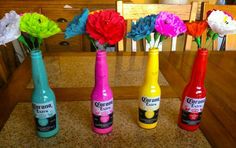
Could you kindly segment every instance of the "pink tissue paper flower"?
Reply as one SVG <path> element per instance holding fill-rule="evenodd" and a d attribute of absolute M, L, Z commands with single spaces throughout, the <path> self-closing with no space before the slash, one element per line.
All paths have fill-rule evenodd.
<path fill-rule="evenodd" d="M 168 37 L 175 37 L 181 34 L 186 32 L 186 27 L 183 21 L 177 16 L 171 13 L 167 12 L 160 12 L 158 16 L 157 17 L 156 21 L 155 26 L 156 31 L 160 33 L 162 35 Z"/>

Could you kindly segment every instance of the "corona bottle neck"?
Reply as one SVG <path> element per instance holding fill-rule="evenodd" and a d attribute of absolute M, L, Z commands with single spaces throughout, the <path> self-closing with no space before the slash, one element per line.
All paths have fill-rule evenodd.
<path fill-rule="evenodd" d="M 34 84 L 34 88 L 37 89 L 45 89 L 49 88 L 47 75 L 44 63 L 42 56 L 42 54 L 40 50 L 35 50 L 31 51 L 32 70 L 32 75 Z"/>
<path fill-rule="evenodd" d="M 159 66 L 159 53 L 158 49 L 150 49 L 148 56 L 146 71 L 145 77 L 144 84 L 151 85 L 157 85 L 158 83 Z"/>
<path fill-rule="evenodd" d="M 105 88 L 103 87 L 107 87 L 109 86 L 108 77 L 108 69 L 107 60 L 106 51 L 102 50 L 98 50 L 96 54 L 95 72 L 95 86 L 101 87 Z"/>
<path fill-rule="evenodd" d="M 204 82 L 206 73 L 207 60 L 208 56 L 208 51 L 205 49 L 199 49 L 198 51 L 193 65 L 191 78 L 190 83 L 190 84 L 198 86 L 204 86 Z"/>

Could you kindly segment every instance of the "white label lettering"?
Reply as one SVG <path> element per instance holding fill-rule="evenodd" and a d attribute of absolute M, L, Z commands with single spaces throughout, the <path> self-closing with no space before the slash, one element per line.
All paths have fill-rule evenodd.
<path fill-rule="evenodd" d="M 206 98 L 195 98 L 185 97 L 185 99 L 183 103 L 182 109 L 189 112 L 193 113 L 197 113 L 202 112 Z"/>
<path fill-rule="evenodd" d="M 93 113 L 96 115 L 102 116 L 106 116 L 112 113 L 113 111 L 113 97 L 111 100 L 107 101 L 93 101 Z"/>
<path fill-rule="evenodd" d="M 47 118 L 51 117 L 56 114 L 55 108 L 53 102 L 54 101 L 49 101 L 51 102 L 43 103 L 35 103 L 31 104 L 33 105 L 33 110 L 36 118 L 42 119 L 43 118 Z"/>
<path fill-rule="evenodd" d="M 159 109 L 160 102 L 160 98 L 159 96 L 154 98 L 151 98 L 143 96 L 140 101 L 140 105 L 139 107 L 144 110 L 155 110 Z"/>

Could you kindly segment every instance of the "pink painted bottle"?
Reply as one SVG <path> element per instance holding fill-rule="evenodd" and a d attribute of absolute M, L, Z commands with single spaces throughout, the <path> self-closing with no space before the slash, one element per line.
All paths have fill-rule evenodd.
<path fill-rule="evenodd" d="M 99 134 L 106 134 L 111 132 L 112 131 L 113 117 L 113 97 L 111 89 L 109 86 L 108 77 L 108 68 L 106 56 L 106 51 L 102 50 L 98 50 L 96 54 L 95 73 L 95 85 L 92 92 L 91 96 L 92 112 L 92 125 L 93 131 Z"/>

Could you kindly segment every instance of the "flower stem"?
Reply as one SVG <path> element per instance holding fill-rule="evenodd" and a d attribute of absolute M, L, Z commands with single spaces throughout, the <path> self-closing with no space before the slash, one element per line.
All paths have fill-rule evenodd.
<path fill-rule="evenodd" d="M 157 47 L 158 48 L 160 43 L 159 43 L 161 36 L 159 35 L 157 39 L 155 41 L 153 47 L 155 47 L 156 43 L 158 44 Z"/>
<path fill-rule="evenodd" d="M 86 35 L 87 37 L 93 45 L 94 46 L 97 51 L 98 49 L 93 39 L 88 35 Z"/>
<path fill-rule="evenodd" d="M 31 49 L 28 44 L 25 40 L 24 36 L 22 34 L 18 39 L 26 48 L 27 46 L 27 52 L 30 53 L 31 51 Z"/>
<path fill-rule="evenodd" d="M 159 42 L 160 36 L 161 35 L 157 32 L 155 32 L 154 35 L 154 43 L 153 48 L 155 48 L 155 45 L 158 40 Z"/>
<path fill-rule="evenodd" d="M 212 46 L 214 42 L 218 37 L 219 35 L 217 33 L 213 33 L 213 35 L 212 35 L 210 40 L 209 38 L 206 42 L 205 48 L 208 49 L 210 47 L 214 48 Z M 210 41 L 210 42 L 207 41 L 211 40 Z"/>
<path fill-rule="evenodd" d="M 40 44 L 38 44 L 38 49 L 40 49 Z"/>
<path fill-rule="evenodd" d="M 39 50 L 42 43 L 42 38 L 37 38 L 38 44 L 38 45 Z"/>
<path fill-rule="evenodd" d="M 165 39 L 165 36 L 161 35 L 160 34 L 160 39 L 159 39 L 157 47 L 159 47 L 160 43 Z"/>
<path fill-rule="evenodd" d="M 195 40 L 196 44 L 197 42 L 198 48 L 201 48 L 201 41 L 200 37 L 196 37 Z"/>
<path fill-rule="evenodd" d="M 151 35 L 150 34 L 145 37 L 145 38 L 148 43 L 150 47 L 151 48 L 152 48 L 151 43 Z"/>
<path fill-rule="evenodd" d="M 98 50 L 97 45 L 96 47 L 95 43 L 93 39 L 89 40 L 91 41 L 96 50 Z"/>
<path fill-rule="evenodd" d="M 32 44 L 34 49 L 35 49 L 35 44 L 34 41 L 35 43 L 35 38 L 34 37 L 30 35 L 30 40 Z"/>

